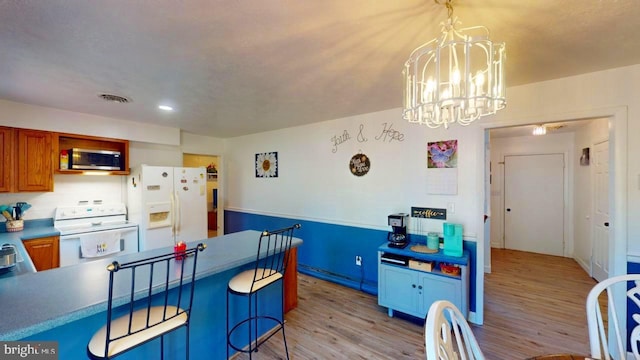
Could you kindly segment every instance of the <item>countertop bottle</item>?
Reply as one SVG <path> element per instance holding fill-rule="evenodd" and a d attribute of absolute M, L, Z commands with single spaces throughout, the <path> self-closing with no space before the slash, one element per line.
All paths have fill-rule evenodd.
<path fill-rule="evenodd" d="M 66 150 L 62 150 L 60 154 L 60 169 L 68 169 L 68 151 Z"/>

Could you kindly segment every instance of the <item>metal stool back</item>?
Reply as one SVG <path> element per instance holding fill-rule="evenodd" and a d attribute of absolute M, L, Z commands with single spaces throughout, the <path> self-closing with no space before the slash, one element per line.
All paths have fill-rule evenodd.
<path fill-rule="evenodd" d="M 279 331 L 281 330 L 287 359 L 289 358 L 284 328 L 284 284 L 282 296 L 282 320 L 272 316 L 258 314 L 258 292 L 262 289 L 283 279 L 288 261 L 294 230 L 300 228 L 301 224 L 296 224 L 290 227 L 273 231 L 263 231 L 260 236 L 258 247 L 258 251 L 254 268 L 243 272 L 233 277 L 229 282 L 227 290 L 227 359 L 230 354 L 230 347 L 237 351 L 248 353 L 251 360 L 251 354 L 258 351 L 258 347 Z M 230 295 L 248 296 L 248 317 L 236 324 L 230 329 L 229 318 L 229 301 Z M 232 335 L 242 324 L 248 324 L 248 348 L 239 347 L 233 344 L 231 340 Z M 258 339 L 258 319 L 265 319 L 273 321 L 276 325 L 276 329 L 263 339 Z M 252 302 L 253 304 L 253 315 L 252 312 Z"/>
<path fill-rule="evenodd" d="M 95 333 L 87 346 L 87 354 L 92 359 L 110 359 L 159 337 L 161 341 L 161 358 L 163 358 L 164 343 L 163 338 L 165 334 L 184 326 L 186 334 L 186 358 L 189 359 L 189 322 L 195 287 L 195 274 L 198 254 L 207 247 L 201 243 L 195 247 L 179 253 L 171 253 L 121 264 L 116 261 L 108 266 L 109 276 L 109 283 L 107 313 L 107 323 Z M 122 310 L 117 308 L 125 304 L 124 315 Z"/>

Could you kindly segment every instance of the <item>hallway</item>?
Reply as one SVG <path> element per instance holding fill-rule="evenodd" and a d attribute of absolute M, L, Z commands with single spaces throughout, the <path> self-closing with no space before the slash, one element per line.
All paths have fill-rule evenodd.
<path fill-rule="evenodd" d="M 492 249 L 492 274 L 485 274 L 485 324 L 481 327 L 473 326 L 473 330 L 487 359 L 523 359 L 533 355 L 547 353 L 568 353 L 587 354 L 589 350 L 585 306 L 587 294 L 596 283 L 573 259 L 568 258 L 504 249 Z"/>

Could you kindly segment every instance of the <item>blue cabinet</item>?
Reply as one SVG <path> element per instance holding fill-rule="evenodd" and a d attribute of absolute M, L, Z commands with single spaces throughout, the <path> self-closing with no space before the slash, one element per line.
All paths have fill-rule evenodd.
<path fill-rule="evenodd" d="M 419 253 L 411 251 L 409 246 L 404 249 L 393 249 L 384 245 L 379 248 L 378 254 L 378 304 L 388 308 L 388 315 L 392 317 L 395 310 L 417 317 L 424 318 L 431 304 L 437 300 L 448 300 L 457 306 L 466 316 L 468 312 L 468 300 L 469 278 L 468 262 L 469 256 L 466 251 L 462 257 L 454 257 L 446 256 L 440 253 L 432 254 Z M 383 254 L 388 253 L 404 256 L 408 259 L 423 261 L 432 261 L 436 264 L 430 272 L 411 268 L 407 266 L 386 263 L 381 260 Z M 440 263 L 456 264 L 461 268 L 460 275 L 454 276 L 441 273 L 437 268 Z"/>

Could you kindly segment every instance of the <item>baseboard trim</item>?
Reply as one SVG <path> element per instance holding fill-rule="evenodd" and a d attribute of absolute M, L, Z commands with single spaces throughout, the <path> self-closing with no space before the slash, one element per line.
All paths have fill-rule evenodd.
<path fill-rule="evenodd" d="M 373 295 L 377 296 L 378 293 L 377 284 L 373 284 L 368 282 L 360 282 L 360 280 L 351 278 L 305 265 L 298 265 L 298 272 L 307 275 L 331 282 L 335 283 Z"/>

